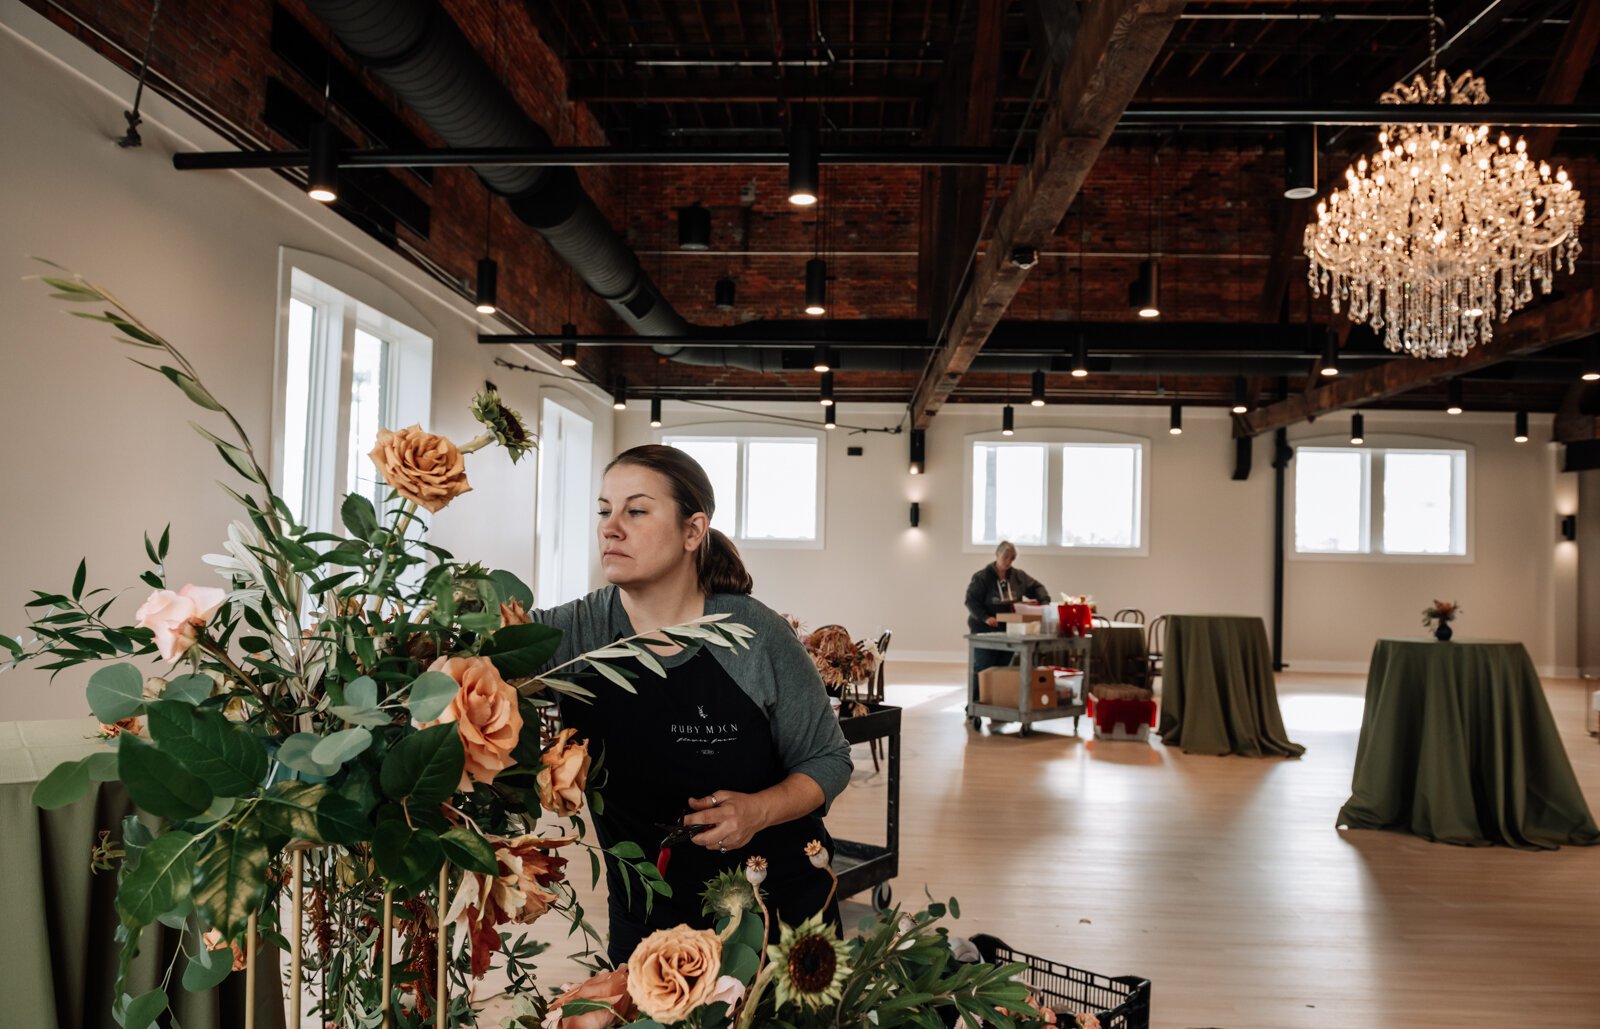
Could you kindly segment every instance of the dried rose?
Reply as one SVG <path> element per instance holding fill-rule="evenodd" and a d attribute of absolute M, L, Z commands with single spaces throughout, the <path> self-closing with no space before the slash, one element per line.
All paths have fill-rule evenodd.
<path fill-rule="evenodd" d="M 560 731 L 541 756 L 541 768 L 535 779 L 540 805 L 552 813 L 563 817 L 572 815 L 581 810 L 587 777 L 591 762 L 586 741 L 573 743 L 577 731 L 569 728 Z"/>
<path fill-rule="evenodd" d="M 463 456 L 457 447 L 446 438 L 423 431 L 418 424 L 398 431 L 379 429 L 375 446 L 369 455 L 384 480 L 402 496 L 431 512 L 437 512 L 457 496 L 471 489 L 466 477 Z"/>

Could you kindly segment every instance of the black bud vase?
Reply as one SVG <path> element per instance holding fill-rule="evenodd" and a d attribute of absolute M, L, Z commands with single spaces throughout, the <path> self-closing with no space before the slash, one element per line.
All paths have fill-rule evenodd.
<path fill-rule="evenodd" d="M 1449 642 L 1453 635 L 1453 631 L 1448 621 L 1441 621 L 1434 631 L 1434 635 L 1437 640 L 1443 642 Z"/>

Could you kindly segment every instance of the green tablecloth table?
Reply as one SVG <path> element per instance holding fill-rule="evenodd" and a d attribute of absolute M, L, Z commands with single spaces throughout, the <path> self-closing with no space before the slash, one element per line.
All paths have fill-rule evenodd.
<path fill-rule="evenodd" d="M 1146 656 L 1145 627 L 1137 623 L 1125 622 L 1113 622 L 1108 625 L 1096 625 L 1092 631 L 1092 655 L 1097 682 L 1140 684 L 1145 676 L 1144 660 Z"/>
<path fill-rule="evenodd" d="M 1281 719 L 1265 626 L 1259 617 L 1224 615 L 1170 615 L 1165 632 L 1159 731 L 1165 744 L 1192 754 L 1300 757 L 1305 747 L 1289 741 Z"/>
<path fill-rule="evenodd" d="M 103 744 L 90 739 L 97 725 L 86 720 L 0 722 L 0 883 L 0 963 L 7 986 L 0 1001 L 0 1025 L 44 1029 L 116 1029 L 110 1010 L 119 949 L 112 937 L 119 919 L 114 907 L 115 872 L 92 872 L 89 855 L 102 828 L 119 838 L 122 818 L 134 809 L 120 783 L 98 784 L 83 801 L 55 811 L 39 811 L 29 801 L 33 788 L 57 763 L 82 757 Z M 215 990 L 197 994 L 185 992 L 180 983 L 183 966 L 181 957 L 170 981 L 170 1005 L 184 1029 L 234 1029 L 243 1024 L 243 975 L 233 975 Z M 135 996 L 157 986 L 179 942 L 177 933 L 162 926 L 148 929 L 128 982 L 128 992 Z M 282 1029 L 286 1019 L 275 972 L 276 951 L 264 947 L 259 959 L 256 1025 L 262 1029 Z"/>
<path fill-rule="evenodd" d="M 1580 790 L 1531 659 L 1520 642 L 1470 640 L 1442 643 L 1428 638 L 1378 639 L 1370 663 L 1365 708 L 1352 782 L 1352 795 L 1337 816 L 1340 827 L 1405 831 L 1435 841 L 1478 846 L 1498 844 L 1523 849 L 1554 849 L 1563 844 L 1600 844 L 1600 833 Z"/>

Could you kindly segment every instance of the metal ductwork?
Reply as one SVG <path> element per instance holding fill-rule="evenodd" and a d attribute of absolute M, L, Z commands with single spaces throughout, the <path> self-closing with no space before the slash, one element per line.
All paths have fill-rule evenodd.
<path fill-rule="evenodd" d="M 550 147 L 550 134 L 532 120 L 487 66 L 451 18 L 433 0 L 308 0 L 308 7 L 326 23 L 347 50 L 364 63 L 451 147 Z M 489 186 L 506 198 L 515 214 L 543 236 L 557 255 L 636 332 L 643 336 L 682 336 L 689 327 L 643 271 L 637 256 L 623 243 L 570 168 L 486 167 L 476 171 Z"/>

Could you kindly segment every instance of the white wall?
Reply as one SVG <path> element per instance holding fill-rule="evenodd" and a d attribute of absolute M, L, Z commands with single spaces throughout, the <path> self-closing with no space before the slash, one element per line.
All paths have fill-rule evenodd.
<path fill-rule="evenodd" d="M 0 554 L 0 631 L 20 631 L 29 588 L 65 588 L 80 556 L 88 556 L 91 583 L 128 590 L 118 610 L 128 620 L 146 590 L 136 580 L 145 563 L 140 534 L 172 522 L 171 577 L 178 582 L 215 580 L 199 556 L 214 551 L 236 509 L 214 482 L 230 477 L 212 449 L 184 424 L 191 419 L 222 429 L 158 376 L 128 364 L 104 325 L 68 317 L 39 283 L 20 280 L 40 270 L 26 255 L 46 256 L 95 280 L 183 350 L 261 448 L 269 447 L 279 246 L 312 251 L 352 265 L 398 292 L 436 327 L 432 428 L 462 442 L 477 432 L 466 405 L 487 378 L 494 381 L 515 407 L 536 422 L 545 378 L 492 366 L 495 353 L 562 372 L 543 356 L 479 347 L 471 306 L 271 173 L 180 173 L 170 166 L 174 149 L 226 149 L 225 143 L 148 91 L 144 98 L 143 148 L 121 151 L 111 141 L 121 133 L 132 80 L 19 3 L 0 4 L 0 217 L 0 312 L 0 480 L 6 484 Z M 437 517 L 433 539 L 462 556 L 533 579 L 536 467 L 530 460 L 514 467 L 499 449 L 468 457 L 472 491 Z M 65 671 L 52 686 L 46 674 L 23 668 L 0 676 L 0 720 L 85 714 L 82 670 Z M 596 461 L 610 451 L 611 411 L 598 391 L 579 387 L 596 422 Z"/>
<path fill-rule="evenodd" d="M 1575 580 L 1569 548 L 1555 543 L 1556 497 L 1576 484 L 1558 477 L 1553 446 L 1510 442 L 1510 416 L 1367 413 L 1367 433 L 1415 433 L 1469 442 L 1475 447 L 1474 500 L 1475 553 L 1471 563 L 1289 561 L 1286 576 L 1285 658 L 1304 670 L 1361 670 L 1378 635 L 1419 634 L 1421 609 L 1434 597 L 1459 600 L 1465 610 L 1457 630 L 1466 635 L 1522 639 L 1540 668 L 1570 673 L 1576 662 Z M 927 432 L 927 474 L 909 476 L 906 435 L 851 434 L 843 427 L 828 435 L 825 550 L 748 547 L 743 551 L 760 599 L 812 626 L 838 621 L 860 637 L 891 628 L 901 657 L 954 658 L 964 654 L 962 597 L 969 578 L 988 558 L 964 551 L 963 445 L 968 434 L 998 428 L 999 408 L 949 404 Z M 1184 435 L 1168 435 L 1166 407 L 1056 407 L 1040 412 L 1018 408 L 1018 428 L 1089 428 L 1139 435 L 1150 439 L 1151 493 L 1148 557 L 1061 556 L 1023 551 L 1018 563 L 1054 592 L 1092 593 L 1105 610 L 1136 606 L 1151 617 L 1164 612 L 1219 612 L 1271 616 L 1273 484 L 1270 438 L 1256 441 L 1251 478 L 1234 482 L 1231 418 L 1219 410 L 1186 409 Z M 667 403 L 664 429 L 750 419 Z M 643 412 L 631 410 L 617 418 L 618 449 L 657 439 Z M 894 426 L 900 411 L 844 406 L 840 417 L 847 425 Z M 748 406 L 813 422 L 820 417 L 814 404 Z M 1337 432 L 1326 422 L 1294 430 L 1291 440 Z M 921 501 L 921 527 L 909 528 L 908 505 Z M 1536 420 L 1535 438 L 1548 437 L 1548 419 Z M 845 456 L 850 445 L 862 446 L 862 457 Z"/>

